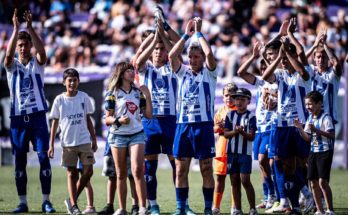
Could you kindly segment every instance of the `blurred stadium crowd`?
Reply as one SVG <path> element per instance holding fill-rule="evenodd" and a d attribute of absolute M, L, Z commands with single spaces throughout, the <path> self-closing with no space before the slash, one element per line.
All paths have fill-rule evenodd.
<path fill-rule="evenodd" d="M 2 65 L 8 41 L 12 32 L 12 18 L 14 7 L 18 8 L 20 14 L 29 9 L 33 15 L 33 25 L 44 40 L 48 59 L 46 72 L 62 72 L 65 67 L 74 67 L 83 72 L 91 68 L 95 72 L 97 67 L 108 68 L 125 59 L 131 58 L 141 43 L 141 35 L 145 30 L 154 28 L 154 19 L 153 10 L 157 4 L 161 5 L 171 27 L 182 35 L 187 22 L 191 18 L 197 16 L 202 17 L 204 29 L 202 30 L 211 45 L 218 62 L 218 73 L 220 77 L 230 78 L 235 75 L 240 64 L 244 62 L 252 52 L 252 45 L 256 40 L 267 43 L 278 30 L 282 21 L 294 16 L 298 19 L 298 27 L 296 36 L 306 49 L 312 46 L 319 29 L 326 28 L 328 45 L 334 49 L 342 64 L 347 53 L 348 45 L 348 0 L 222 0 L 117 0 L 1 0 L 0 5 L 0 60 L 1 72 L 0 99 L 8 96 L 6 73 Z M 256 64 L 251 67 L 253 72 L 258 73 Z"/>

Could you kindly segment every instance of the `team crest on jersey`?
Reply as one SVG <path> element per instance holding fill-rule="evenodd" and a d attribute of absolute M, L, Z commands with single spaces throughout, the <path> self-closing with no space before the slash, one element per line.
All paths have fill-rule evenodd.
<path fill-rule="evenodd" d="M 32 81 L 30 77 L 28 77 L 24 78 L 21 82 L 21 89 L 26 90 L 32 89 Z"/>
<path fill-rule="evenodd" d="M 156 87 L 158 90 L 164 88 L 165 87 L 165 83 L 163 79 L 157 79 L 153 81 L 155 82 L 154 83 Z"/>
<path fill-rule="evenodd" d="M 138 108 L 138 106 L 132 102 L 126 102 L 126 106 L 129 112 L 131 112 L 134 116 L 135 111 L 136 112 Z"/>

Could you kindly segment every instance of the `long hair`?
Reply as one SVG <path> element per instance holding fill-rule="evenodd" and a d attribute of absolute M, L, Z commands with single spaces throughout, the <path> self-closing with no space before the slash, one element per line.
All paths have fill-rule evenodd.
<path fill-rule="evenodd" d="M 134 67 L 128 62 L 123 62 L 125 61 L 118 63 L 114 69 L 112 75 L 111 73 L 111 77 L 109 79 L 107 87 L 108 91 L 113 91 L 118 89 L 121 87 L 123 74 L 124 74 L 126 70 L 131 69 L 135 70 L 134 69 Z"/>

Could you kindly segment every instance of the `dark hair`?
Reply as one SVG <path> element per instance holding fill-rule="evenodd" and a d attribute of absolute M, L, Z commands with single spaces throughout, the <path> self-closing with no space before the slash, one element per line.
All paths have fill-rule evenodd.
<path fill-rule="evenodd" d="M 66 79 L 66 78 L 71 77 L 77 77 L 78 80 L 80 80 L 79 78 L 79 74 L 77 70 L 73 68 L 69 68 L 65 70 L 64 69 L 63 76 L 63 81 L 67 80 Z"/>
<path fill-rule="evenodd" d="M 128 62 L 123 61 L 123 62 L 118 63 L 114 69 L 112 75 L 111 73 L 111 77 L 109 79 L 107 87 L 109 91 L 113 91 L 119 89 L 122 83 L 122 77 L 126 70 L 127 71 L 129 69 L 134 69 L 133 65 Z"/>
<path fill-rule="evenodd" d="M 305 97 L 305 99 L 310 99 L 315 103 L 323 102 L 323 95 L 319 92 L 314 90 L 314 91 L 309 92 Z"/>
<path fill-rule="evenodd" d="M 282 44 L 279 40 L 275 40 L 265 46 L 265 50 L 270 49 L 279 50 Z"/>
<path fill-rule="evenodd" d="M 224 84 L 223 90 L 223 94 L 225 94 L 225 92 L 231 93 L 232 94 L 236 92 L 238 88 L 236 84 L 234 83 L 229 83 L 225 85 Z"/>
<path fill-rule="evenodd" d="M 32 41 L 31 38 L 30 34 L 28 32 L 24 31 L 20 31 L 18 34 L 18 40 L 26 40 L 30 42 Z"/>
<path fill-rule="evenodd" d="M 151 33 L 155 33 L 155 31 L 151 29 L 148 29 L 144 31 L 141 36 L 141 40 L 144 41 Z"/>

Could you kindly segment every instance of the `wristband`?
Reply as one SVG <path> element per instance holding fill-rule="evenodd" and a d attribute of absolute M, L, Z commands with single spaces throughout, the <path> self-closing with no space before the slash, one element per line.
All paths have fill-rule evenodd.
<path fill-rule="evenodd" d="M 185 34 L 181 37 L 186 41 L 191 37 L 187 34 Z"/>
<path fill-rule="evenodd" d="M 165 21 L 163 24 L 163 27 L 165 31 L 169 31 L 171 28 L 169 24 Z"/>
<path fill-rule="evenodd" d="M 196 32 L 197 39 L 198 38 L 204 37 L 202 36 L 204 35 L 200 32 Z"/>
<path fill-rule="evenodd" d="M 118 127 L 120 127 L 122 125 L 119 121 L 120 117 L 117 117 L 114 122 L 114 124 Z"/>

